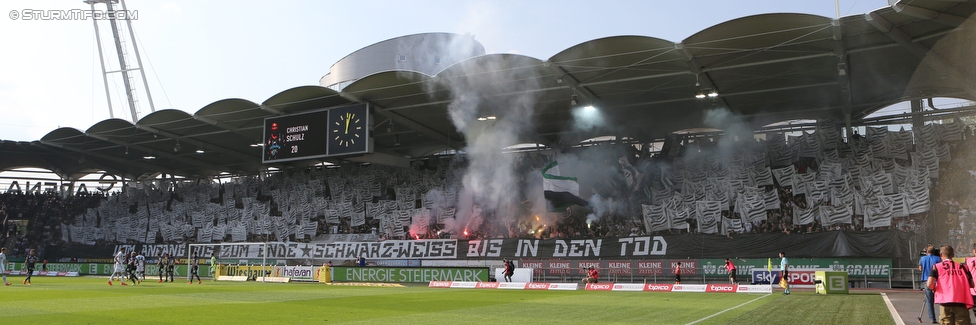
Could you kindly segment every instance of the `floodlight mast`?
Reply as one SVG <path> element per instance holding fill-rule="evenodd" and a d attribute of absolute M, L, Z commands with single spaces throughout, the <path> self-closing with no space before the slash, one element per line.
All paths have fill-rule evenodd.
<path fill-rule="evenodd" d="M 114 118 L 114 113 L 112 105 L 111 92 L 107 81 L 109 73 L 121 72 L 132 123 L 138 122 L 138 115 L 134 87 L 129 72 L 137 70 L 140 74 L 151 112 L 155 111 L 154 105 L 145 73 L 142 64 L 137 44 L 135 40 L 131 22 L 124 0 L 84 0 L 83 2 L 90 5 L 93 14 L 95 10 L 94 5 L 98 3 L 104 3 L 109 14 L 105 17 L 110 23 L 114 38 L 114 42 L 119 63 L 119 71 L 107 71 L 97 21 L 99 20 L 92 15 L 102 73 L 110 117 Z M 121 4 L 129 34 L 129 40 L 136 59 L 136 65 L 131 68 L 127 61 L 125 48 L 116 19 L 114 3 Z"/>

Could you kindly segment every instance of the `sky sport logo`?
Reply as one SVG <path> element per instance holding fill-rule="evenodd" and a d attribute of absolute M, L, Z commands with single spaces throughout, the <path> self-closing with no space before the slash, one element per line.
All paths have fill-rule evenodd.
<path fill-rule="evenodd" d="M 138 10 L 117 10 L 113 11 L 101 10 L 94 10 L 72 9 L 67 10 L 37 9 L 23 9 L 21 10 L 11 10 L 8 15 L 11 20 L 138 20 Z"/>

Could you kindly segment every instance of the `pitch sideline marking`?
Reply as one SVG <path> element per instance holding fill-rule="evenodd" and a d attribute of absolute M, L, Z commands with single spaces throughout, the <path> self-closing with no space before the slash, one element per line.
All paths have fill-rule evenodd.
<path fill-rule="evenodd" d="M 687 325 L 695 324 L 709 319 L 724 313 L 738 308 L 744 306 L 753 302 L 767 297 L 771 295 L 772 294 L 767 294 L 736 306 L 732 307 L 726 309 L 700 319 L 686 324 Z"/>
<path fill-rule="evenodd" d="M 896 325 L 905 325 L 905 324 L 902 318 L 895 308 L 886 294 L 882 292 L 881 294 L 889 311 Z"/>

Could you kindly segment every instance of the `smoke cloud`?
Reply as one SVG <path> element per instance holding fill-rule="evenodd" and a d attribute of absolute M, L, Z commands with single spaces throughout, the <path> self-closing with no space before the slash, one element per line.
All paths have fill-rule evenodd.
<path fill-rule="evenodd" d="M 463 135 L 466 145 L 459 156 L 466 164 L 456 164 L 462 167 L 455 220 L 445 221 L 445 229 L 456 234 L 477 232 L 483 224 L 500 227 L 510 223 L 510 211 L 519 210 L 520 181 L 521 176 L 515 169 L 515 155 L 501 152 L 503 148 L 517 143 L 520 136 L 533 132 L 532 121 L 538 96 L 530 93 L 519 94 L 522 90 L 538 88 L 534 69 L 512 69 L 512 63 L 521 60 L 518 56 L 497 54 L 471 58 L 473 38 L 453 38 L 436 45 L 437 52 L 454 59 L 467 58 L 450 67 L 443 75 L 439 74 L 426 86 L 430 89 L 446 89 L 449 93 L 448 114 L 457 131 Z M 495 12 L 488 7 L 479 12 Z M 487 24 L 489 20 L 481 19 L 473 22 L 481 21 Z M 456 206 L 452 202 L 446 206 Z"/>
<path fill-rule="evenodd" d="M 716 153 L 722 157 L 728 157 L 737 151 L 747 149 L 756 144 L 754 140 L 754 130 L 749 123 L 745 121 L 743 117 L 734 113 L 726 108 L 717 108 L 704 111 L 703 124 L 708 127 L 722 129 L 725 134 L 716 142 Z"/>

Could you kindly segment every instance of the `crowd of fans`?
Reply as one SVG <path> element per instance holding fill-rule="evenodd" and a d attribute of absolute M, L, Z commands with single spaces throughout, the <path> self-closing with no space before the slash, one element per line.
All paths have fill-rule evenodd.
<path fill-rule="evenodd" d="M 24 254 L 31 248 L 37 249 L 41 254 L 46 246 L 61 243 L 61 234 L 60 225 L 74 216 L 79 214 L 90 208 L 97 207 L 101 202 L 103 197 L 100 192 L 93 195 L 83 193 L 78 195 L 63 197 L 59 194 L 49 193 L 2 193 L 0 197 L 0 217 L 3 221 L 0 239 L 0 245 L 9 245 L 11 256 L 19 256 Z"/>
<path fill-rule="evenodd" d="M 576 207 L 555 213 L 546 213 L 541 217 L 527 200 L 508 211 L 487 211 L 468 221 L 463 233 L 448 224 L 431 219 L 422 233 L 402 228 L 397 232 L 389 232 L 389 223 L 371 215 L 359 224 L 347 218 L 332 219 L 321 211 L 306 212 L 304 219 L 292 216 L 311 202 L 351 202 L 355 207 L 395 200 L 399 209 L 455 209 L 455 205 L 435 207 L 440 204 L 427 195 L 433 190 L 458 189 L 462 176 L 457 170 L 467 164 L 462 157 L 434 158 L 416 163 L 408 169 L 381 166 L 328 168 L 320 167 L 280 172 L 264 177 L 242 177 L 230 182 L 187 182 L 162 186 L 127 187 L 120 193 L 65 196 L 52 193 L 0 193 L 0 244 L 10 247 L 12 256 L 21 255 L 30 248 L 43 250 L 45 246 L 65 242 L 62 225 L 75 225 L 81 216 L 95 209 L 118 206 L 134 218 L 154 214 L 152 205 L 181 216 L 167 221 L 189 225 L 189 231 L 148 239 L 160 243 L 194 242 L 200 229 L 190 211 L 176 210 L 177 202 L 210 206 L 206 211 L 223 211 L 220 216 L 204 220 L 210 226 L 225 224 L 255 214 L 318 223 L 315 234 L 370 234 L 382 239 L 459 238 L 465 239 L 527 237 L 541 238 L 612 237 L 648 235 L 639 210 L 649 191 L 640 191 L 652 178 L 614 180 L 615 176 L 595 187 L 593 193 L 615 197 L 617 208 L 597 214 L 592 208 Z M 891 227 L 865 228 L 862 215 L 855 215 L 852 223 L 823 226 L 819 220 L 807 225 L 793 225 L 794 206 L 807 209 L 805 195 L 793 195 L 790 188 L 776 184 L 764 186 L 766 191 L 777 191 L 780 208 L 766 211 L 766 220 L 743 223 L 742 230 L 719 234 L 733 238 L 737 233 L 777 233 L 796 234 L 842 230 L 862 231 L 896 229 L 913 232 L 943 229 L 957 246 L 976 236 L 976 203 L 971 194 L 976 186 L 976 152 L 973 137 L 967 133 L 968 139 L 951 145 L 953 160 L 941 169 L 943 182 L 936 181 L 932 190 L 933 210 L 893 220 Z M 635 172 L 653 170 L 664 157 L 646 152 L 628 152 L 616 172 L 633 165 Z M 266 241 L 309 240 L 315 236 L 300 238 L 267 231 L 262 233 L 248 232 L 244 238 L 230 239 L 231 235 L 214 237 L 213 241 Z M 516 170 L 537 170 L 550 161 L 538 155 L 519 160 Z M 815 172 L 818 168 L 815 160 L 794 161 L 797 172 Z M 697 228 L 693 219 L 685 230 L 672 229 L 665 233 L 697 233 Z M 721 212 L 724 218 L 741 219 L 739 213 L 733 208 Z M 620 187 L 637 188 L 633 195 L 618 196 Z M 250 211 L 243 206 L 252 204 L 266 206 L 266 211 Z M 947 215 L 944 224 L 932 221 L 938 215 Z M 531 177 L 522 177 L 521 184 L 538 180 Z M 113 243 L 99 240 L 91 243 Z"/>
<path fill-rule="evenodd" d="M 940 180 L 940 184 L 933 193 L 933 205 L 938 215 L 946 215 L 945 221 L 931 225 L 948 234 L 948 243 L 954 247 L 970 247 L 976 235 L 976 196 L 973 195 L 976 191 L 976 142 L 968 141 L 958 147 L 959 154 L 953 156 L 953 160 L 945 167 L 944 176 Z"/>

